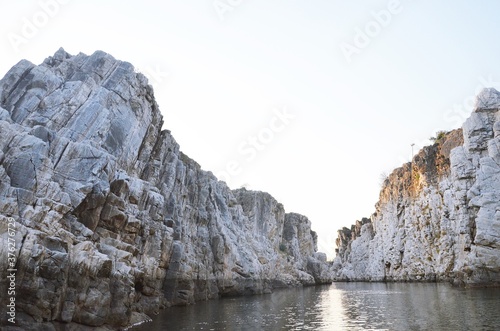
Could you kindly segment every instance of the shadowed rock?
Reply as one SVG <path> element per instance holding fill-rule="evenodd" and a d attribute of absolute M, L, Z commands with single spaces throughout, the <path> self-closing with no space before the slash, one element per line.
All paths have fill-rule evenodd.
<path fill-rule="evenodd" d="M 182 305 L 223 296 L 270 292 L 274 287 L 329 282 L 329 267 L 323 255 L 316 253 L 316 243 L 310 229 L 310 222 L 302 216 L 287 216 L 282 205 L 266 193 L 241 190 L 232 191 L 209 172 L 203 171 L 198 164 L 182 153 L 169 131 L 162 131 L 162 117 L 146 78 L 129 64 L 100 51 L 88 56 L 84 54 L 72 56 L 61 49 L 37 67 L 24 59 L 12 68 L 0 82 L 0 257 L 7 262 L 8 217 L 15 218 L 16 264 L 18 322 L 23 330 L 51 329 L 65 322 L 83 330 L 85 326 L 119 328 L 148 319 L 147 315 L 171 305 Z M 284 228 L 289 217 L 302 219 L 291 225 L 296 231 L 283 238 Z M 6 293 L 6 267 L 0 270 L 2 293 Z M 280 245 L 290 247 L 289 251 L 280 251 Z"/>

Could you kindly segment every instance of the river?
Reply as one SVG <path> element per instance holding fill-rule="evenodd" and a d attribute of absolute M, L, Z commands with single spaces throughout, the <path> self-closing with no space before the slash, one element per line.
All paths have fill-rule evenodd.
<path fill-rule="evenodd" d="M 164 310 L 149 323 L 130 329 L 136 331 L 218 330 L 271 330 L 406 330 L 500 330 L 500 288 L 485 288 L 468 289 L 452 287 L 447 284 L 421 283 L 335 283 L 331 285 L 279 290 L 271 294 L 231 298 L 225 298 L 183 307 L 172 307 Z"/>

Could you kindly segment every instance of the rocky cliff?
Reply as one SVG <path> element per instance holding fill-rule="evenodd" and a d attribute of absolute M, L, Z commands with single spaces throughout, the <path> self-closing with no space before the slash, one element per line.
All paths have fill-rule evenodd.
<path fill-rule="evenodd" d="M 275 287 L 322 283 L 331 281 L 325 255 L 316 251 L 316 236 L 307 217 L 288 213 L 270 194 L 242 189 L 233 191 L 181 152 L 170 131 L 162 131 L 162 118 L 151 87 L 143 75 L 134 71 L 132 65 L 99 51 L 90 56 L 82 54 L 72 56 L 61 49 L 38 66 L 24 60 L 12 68 L 0 82 L 0 255 L 3 266 L 0 270 L 2 305 L 6 304 L 8 253 L 15 255 L 15 285 L 16 323 L 22 330 L 39 329 L 44 322 L 47 330 L 58 329 L 60 325 L 80 325 L 75 329 L 84 330 L 84 326 L 119 328 L 148 319 L 147 315 L 167 306 L 188 304 L 227 295 L 270 292 Z M 15 242 L 15 249 L 10 251 L 8 241 Z"/>
<path fill-rule="evenodd" d="M 337 257 L 335 261 L 336 277 L 341 280 L 396 281 L 446 281 L 473 286 L 487 285 L 492 286 L 500 284 L 500 93 L 493 89 L 485 89 L 478 95 L 475 109 L 461 129 L 439 135 L 434 145 L 423 148 L 410 162 L 397 169 L 385 180 L 375 212 L 371 217 L 339 231 Z"/>

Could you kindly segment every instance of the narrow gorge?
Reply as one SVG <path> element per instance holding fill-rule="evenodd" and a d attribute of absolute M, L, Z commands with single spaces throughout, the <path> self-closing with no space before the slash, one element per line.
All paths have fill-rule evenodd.
<path fill-rule="evenodd" d="M 129 63 L 117 60 L 101 51 L 73 56 L 61 49 L 38 66 L 23 59 L 10 70 L 0 82 L 0 226 L 2 263 L 6 263 L 8 254 L 15 254 L 16 327 L 8 325 L 7 330 L 58 330 L 64 326 L 76 330 L 116 329 L 144 321 L 162 308 L 233 295 L 268 293 L 279 287 L 321 284 L 331 282 L 331 271 L 325 254 L 317 252 L 317 237 L 307 217 L 287 212 L 270 194 L 243 189 L 233 190 L 180 151 L 179 146 L 168 130 L 162 130 L 163 119 L 147 79 Z M 7 266 L 1 269 L 2 306 L 7 304 L 4 294 L 9 286 Z M 9 251 L 8 240 L 15 240 L 15 251 Z"/>
<path fill-rule="evenodd" d="M 323 284 L 339 281 L 449 282 L 462 286 L 500 286 L 500 92 L 486 88 L 478 95 L 476 107 L 461 129 L 438 133 L 433 144 L 418 151 L 410 162 L 395 170 L 384 180 L 374 214 L 338 231 L 337 256 L 333 262 L 328 262 L 325 254 L 317 251 L 317 237 L 308 218 L 299 214 L 285 212 L 285 207 L 269 194 L 242 188 L 233 190 L 182 152 L 170 131 L 163 129 L 163 118 L 148 80 L 130 64 L 101 51 L 88 55 L 71 55 L 60 49 L 38 66 L 24 59 L 13 67 L 0 82 L 0 255 L 3 265 L 0 271 L 0 291 L 7 294 L 14 283 L 16 325 L 9 324 L 4 313 L 1 322 L 5 330 L 116 330 L 146 321 L 163 308 L 230 296 L 270 293 L 277 288 Z M 2 294 L 1 304 L 6 306 L 9 299 Z"/>

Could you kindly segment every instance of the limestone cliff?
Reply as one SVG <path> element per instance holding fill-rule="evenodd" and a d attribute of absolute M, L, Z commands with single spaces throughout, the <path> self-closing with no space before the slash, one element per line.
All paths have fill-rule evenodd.
<path fill-rule="evenodd" d="M 500 93 L 493 89 L 485 89 L 478 95 L 475 109 L 462 128 L 439 136 L 433 145 L 424 148 L 408 163 L 394 171 L 384 182 L 375 212 L 370 219 L 365 219 L 349 229 L 345 228 L 339 231 L 337 257 L 335 261 L 336 277 L 343 280 L 446 281 L 473 286 L 485 285 L 489 286 L 500 285 Z"/>
<path fill-rule="evenodd" d="M 135 72 L 132 65 L 99 51 L 90 56 L 83 54 L 72 56 L 61 49 L 38 66 L 24 60 L 12 68 L 0 82 L 0 255 L 3 266 L 0 270 L 2 299 L 6 290 L 8 239 L 15 239 L 17 324 L 24 330 L 39 329 L 42 322 L 51 322 L 47 329 L 58 327 L 58 323 L 79 323 L 78 330 L 85 330 L 84 326 L 119 328 L 147 319 L 147 315 L 170 305 L 183 305 L 227 295 L 270 292 L 274 287 L 330 282 L 325 255 L 316 252 L 316 237 L 307 218 L 296 214 L 286 214 L 282 205 L 266 193 L 244 190 L 232 190 L 181 152 L 170 131 L 162 131 L 162 118 L 151 87 L 143 75 Z M 9 236 L 8 225 L 14 219 L 15 235 Z"/>

